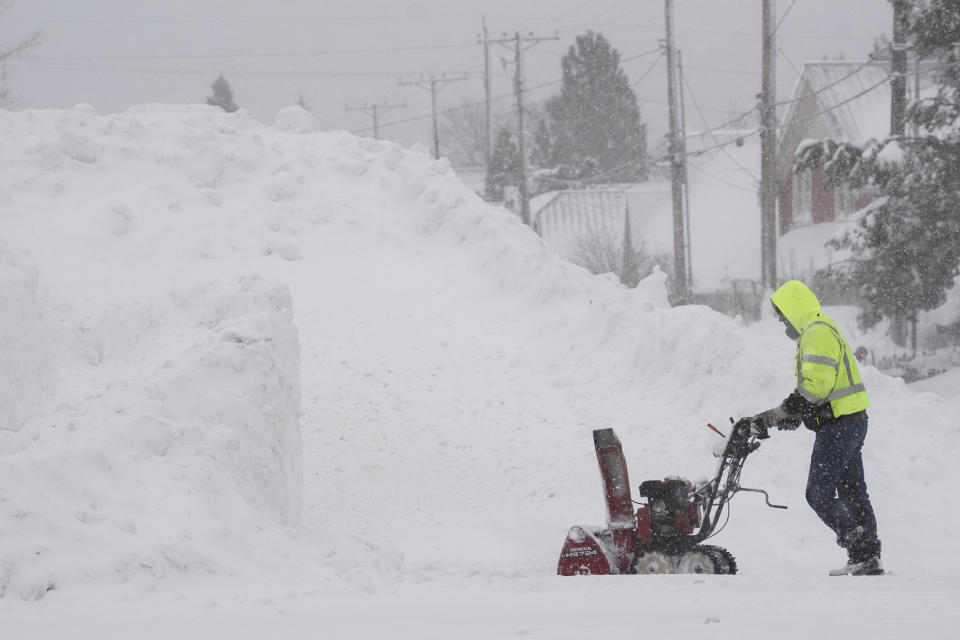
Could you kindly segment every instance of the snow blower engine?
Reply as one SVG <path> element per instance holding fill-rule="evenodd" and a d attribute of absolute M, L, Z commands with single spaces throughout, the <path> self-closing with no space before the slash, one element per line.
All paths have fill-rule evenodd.
<path fill-rule="evenodd" d="M 720 518 L 729 501 L 739 491 L 762 493 L 768 506 L 781 509 L 786 506 L 771 504 L 766 491 L 739 487 L 739 478 L 746 457 L 760 446 L 759 438 L 751 435 L 751 419 L 744 418 L 734 423 L 718 455 L 720 459 L 714 479 L 697 485 L 678 477 L 644 481 L 639 486 L 639 495 L 647 500 L 634 511 L 627 469 L 620 442 L 612 429 L 594 430 L 593 436 L 608 512 L 608 527 L 575 526 L 570 529 L 560 555 L 557 571 L 559 575 L 657 574 L 672 573 L 733 574 L 738 570 L 733 554 L 721 547 L 703 543 L 715 533 Z M 714 426 L 709 427 L 723 436 Z"/>

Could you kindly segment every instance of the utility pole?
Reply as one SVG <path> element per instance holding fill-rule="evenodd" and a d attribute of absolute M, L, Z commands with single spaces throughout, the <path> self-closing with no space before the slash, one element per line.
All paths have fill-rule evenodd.
<path fill-rule="evenodd" d="M 521 207 L 521 220 L 526 225 L 530 225 L 529 190 L 526 161 L 525 140 L 524 107 L 523 105 L 524 79 L 522 61 L 521 39 L 520 32 L 515 32 L 515 75 L 514 84 L 516 99 L 518 131 L 518 146 L 520 165 L 520 177 L 519 192 Z"/>
<path fill-rule="evenodd" d="M 517 121 L 518 149 L 521 163 L 518 189 L 520 199 L 521 219 L 524 224 L 530 225 L 529 188 L 527 178 L 524 113 L 523 97 L 525 92 L 522 54 L 524 50 L 521 45 L 526 42 L 531 43 L 531 47 L 541 41 L 550 40 L 558 40 L 559 36 L 540 37 L 529 34 L 523 37 L 518 30 L 512 37 L 505 36 L 499 39 L 485 40 L 485 43 L 513 44 L 515 72 L 514 79 L 514 90 L 516 99 Z"/>
<path fill-rule="evenodd" d="M 905 40 L 905 25 L 909 4 L 904 0 L 893 0 L 893 41 L 891 47 L 891 113 L 890 136 L 903 136 L 905 132 L 906 92 L 907 52 L 908 45 Z"/>
<path fill-rule="evenodd" d="M 493 145 L 492 120 L 492 106 L 491 75 L 488 33 L 484 14 L 482 18 L 482 27 L 483 29 L 482 42 L 484 49 L 484 81 L 485 103 L 485 131 L 486 135 L 485 142 L 485 168 L 490 166 L 490 162 Z"/>
<path fill-rule="evenodd" d="M 683 196 L 683 174 L 685 159 L 681 150 L 677 97 L 677 75 L 675 55 L 673 44 L 673 0 L 665 0 L 665 39 L 667 66 L 669 128 L 669 148 L 674 240 L 674 292 L 677 303 L 682 304 L 688 302 L 689 294 L 686 260 L 686 241 Z"/>
<path fill-rule="evenodd" d="M 379 115 L 393 109 L 404 108 L 407 106 L 405 102 L 402 104 L 390 104 L 386 103 L 376 104 L 364 104 L 356 106 L 345 105 L 345 111 L 363 111 L 368 112 L 372 115 L 373 123 L 373 131 L 375 139 L 379 139 Z"/>
<path fill-rule="evenodd" d="M 693 283 L 692 262 L 690 209 L 689 194 L 689 173 L 686 160 L 688 157 L 686 136 L 684 88 L 684 76 L 682 62 L 682 53 L 678 48 L 676 52 L 677 58 L 677 65 L 679 96 L 681 154 L 684 159 L 683 170 L 683 190 L 685 242 L 685 259 L 687 271 L 687 286 L 691 287 Z"/>
<path fill-rule="evenodd" d="M 776 262 L 777 230 L 776 211 L 776 163 L 775 159 L 776 143 L 776 126 L 777 122 L 775 88 L 775 36 L 773 25 L 775 14 L 775 0 L 763 0 L 762 17 L 762 73 L 760 103 L 761 117 L 761 189 L 760 198 L 761 220 L 761 283 L 764 289 L 773 291 L 777 285 Z"/>
<path fill-rule="evenodd" d="M 891 110 L 890 133 L 891 137 L 902 137 L 905 133 L 906 91 L 907 51 L 908 46 L 905 41 L 906 31 L 906 21 L 909 4 L 904 0 L 893 0 L 893 41 L 891 45 Z M 893 320 L 895 340 L 898 335 L 906 342 L 906 330 L 910 330 L 910 340 L 914 353 L 916 353 L 916 331 L 917 323 L 908 319 L 904 313 L 898 313 Z"/>
<path fill-rule="evenodd" d="M 431 103 L 434 149 L 434 157 L 439 159 L 440 155 L 439 146 L 439 136 L 437 116 L 437 94 L 439 90 L 456 81 L 468 80 L 467 75 L 449 76 L 445 74 L 437 75 L 432 74 L 426 77 L 422 76 L 415 80 L 405 80 L 401 79 L 397 82 L 401 85 L 415 85 L 429 90 L 431 94 Z"/>

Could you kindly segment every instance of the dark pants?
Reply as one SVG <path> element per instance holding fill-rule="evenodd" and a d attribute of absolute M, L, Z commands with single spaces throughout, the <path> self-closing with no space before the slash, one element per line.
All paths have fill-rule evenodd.
<path fill-rule="evenodd" d="M 813 448 L 806 492 L 807 501 L 824 523 L 834 531 L 839 541 L 858 526 L 863 526 L 864 539 L 877 540 L 877 523 L 865 484 L 862 456 L 862 447 L 867 431 L 867 418 L 859 421 L 833 423 L 824 425 L 818 430 Z"/>

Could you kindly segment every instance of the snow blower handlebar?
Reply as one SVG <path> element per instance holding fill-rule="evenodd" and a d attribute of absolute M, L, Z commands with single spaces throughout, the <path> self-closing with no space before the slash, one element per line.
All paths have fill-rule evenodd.
<path fill-rule="evenodd" d="M 732 425 L 730 434 L 726 438 L 715 477 L 696 491 L 704 502 L 704 517 L 700 530 L 695 536 L 699 542 L 710 537 L 714 532 L 724 508 L 737 492 L 742 491 L 762 493 L 765 497 L 767 505 L 773 508 L 788 508 L 784 506 L 771 503 L 766 492 L 762 490 L 742 488 L 738 483 L 746 457 L 760 446 L 762 437 L 751 418 L 741 418 Z M 723 435 L 716 427 L 708 425 L 711 429 Z"/>

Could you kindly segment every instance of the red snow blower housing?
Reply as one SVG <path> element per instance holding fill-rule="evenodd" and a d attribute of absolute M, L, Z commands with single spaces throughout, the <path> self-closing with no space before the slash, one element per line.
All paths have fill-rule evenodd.
<path fill-rule="evenodd" d="M 734 574 L 738 571 L 734 557 L 724 547 L 702 544 L 715 533 L 720 516 L 731 498 L 739 491 L 762 492 L 769 507 L 785 509 L 785 506 L 771 504 L 765 491 L 740 487 L 739 478 L 746 457 L 760 446 L 759 438 L 751 435 L 751 420 L 745 417 L 734 424 L 724 443 L 714 478 L 697 486 L 685 479 L 677 477 L 644 481 L 639 486 L 639 495 L 647 500 L 634 511 L 627 469 L 620 442 L 612 429 L 594 430 L 593 436 L 608 512 L 608 527 L 575 526 L 570 529 L 560 555 L 557 571 L 558 575 L 588 575 L 678 573 Z"/>

